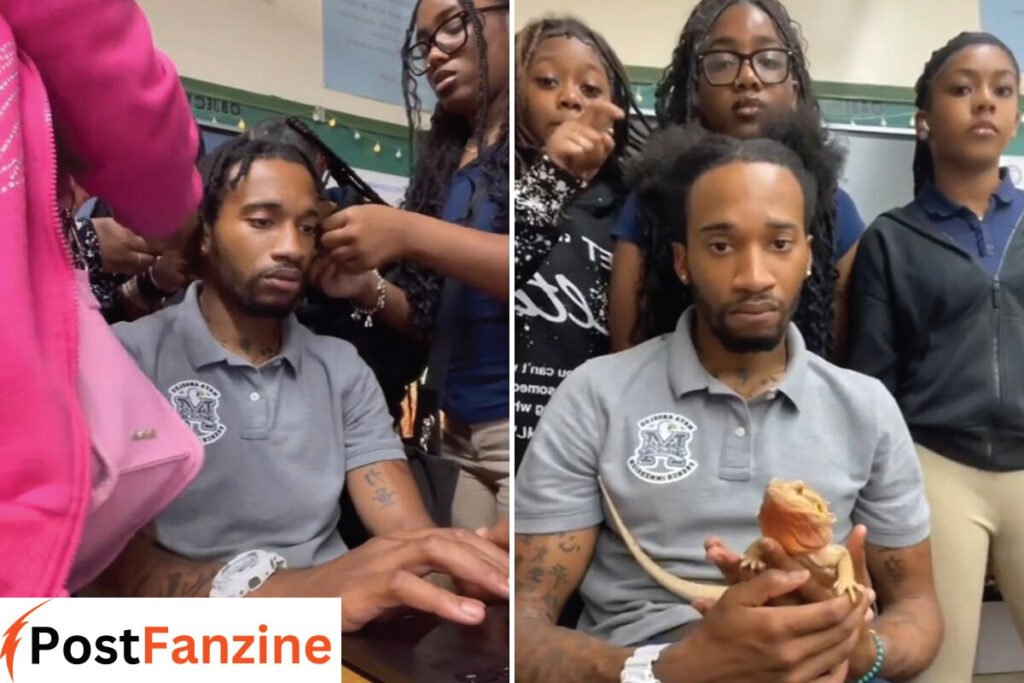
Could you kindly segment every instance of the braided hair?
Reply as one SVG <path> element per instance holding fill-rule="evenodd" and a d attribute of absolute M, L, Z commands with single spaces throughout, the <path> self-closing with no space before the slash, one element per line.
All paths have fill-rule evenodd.
<path fill-rule="evenodd" d="M 669 242 L 687 243 L 687 225 L 686 208 L 690 192 L 699 178 L 716 168 L 735 162 L 767 162 L 789 169 L 798 180 L 804 196 L 804 217 L 808 235 L 818 241 L 816 218 L 822 200 L 843 162 L 843 149 L 823 134 L 816 115 L 803 109 L 797 116 L 778 117 L 766 122 L 765 136 L 757 139 L 742 139 L 708 131 L 696 123 L 685 126 L 675 126 L 656 133 L 644 157 L 633 167 L 631 177 L 639 204 L 662 226 Z M 803 286 L 801 300 L 813 294 L 813 290 L 823 285 L 810 277 Z M 659 270 L 648 274 L 647 282 L 656 282 L 667 288 L 668 283 L 659 282 L 665 275 Z M 686 307 L 695 300 L 688 286 L 683 292 Z M 670 278 L 678 284 L 679 278 L 674 271 Z"/>
<path fill-rule="evenodd" d="M 818 101 L 814 98 L 801 29 L 779 0 L 701 0 L 694 9 L 684 27 L 672 58 L 656 89 L 655 111 L 660 127 L 695 123 L 697 116 L 695 101 L 699 77 L 698 56 L 702 45 L 723 12 L 736 4 L 743 3 L 757 7 L 770 17 L 785 46 L 792 51 L 791 72 L 797 86 L 798 108 L 805 112 L 800 117 L 812 116 L 822 140 L 827 134 L 820 120 Z M 811 224 L 815 238 L 812 244 L 812 272 L 794 320 L 804 336 L 808 350 L 826 357 L 833 351 L 834 341 L 835 291 L 838 274 L 834 263 L 836 210 L 835 195 L 838 185 L 838 172 L 822 167 L 819 179 L 817 208 Z M 657 228 L 652 215 L 641 207 L 639 214 L 639 246 L 645 261 L 641 286 L 638 315 L 634 338 L 645 339 L 673 330 L 682 312 L 692 300 L 690 293 L 674 274 L 670 234 Z"/>
<path fill-rule="evenodd" d="M 412 70 L 408 49 L 416 40 L 416 17 L 422 0 L 417 0 L 413 9 L 402 52 L 402 86 L 410 139 L 412 176 L 404 198 L 403 209 L 434 217 L 441 215 L 451 182 L 467 144 L 474 140 L 480 155 L 481 172 L 484 179 L 471 201 L 470 209 L 459 223 L 469 226 L 479 204 L 489 198 L 498 208 L 494 221 L 495 232 L 507 233 L 509 210 L 508 181 L 509 132 L 507 93 L 491 93 L 488 81 L 488 57 L 482 17 L 472 0 L 456 0 L 466 15 L 473 35 L 479 69 L 476 117 L 473 121 L 447 110 L 439 103 L 433 111 L 429 132 L 421 131 L 422 102 L 418 92 L 418 81 Z M 390 277 L 405 290 L 410 306 L 411 322 L 421 333 L 429 335 L 437 312 L 443 279 L 438 273 L 411 263 L 401 263 Z M 485 149 L 488 120 L 492 107 L 503 107 L 497 142 Z"/>
<path fill-rule="evenodd" d="M 640 152 L 643 141 L 632 123 L 637 122 L 646 127 L 646 121 L 634 100 L 628 72 L 615 52 L 602 35 L 593 30 L 581 21 L 572 17 L 546 17 L 529 23 L 516 34 L 516 93 L 515 97 L 516 117 L 515 145 L 516 171 L 521 174 L 534 163 L 543 146 L 543 140 L 539 140 L 528 127 L 526 112 L 528 108 L 525 90 L 526 74 L 541 43 L 550 38 L 573 38 L 591 47 L 599 56 L 612 89 L 611 101 L 625 113 L 624 119 L 613 123 L 615 147 L 609 159 L 614 162 L 606 165 L 615 180 L 621 181 L 624 174 L 623 162 L 630 152 Z"/>
<path fill-rule="evenodd" d="M 1018 63 L 1011 49 L 994 35 L 983 32 L 962 32 L 948 42 L 942 47 L 932 53 L 915 85 L 915 105 L 919 110 L 926 111 L 931 108 L 931 87 L 934 80 L 945 64 L 951 57 L 965 48 L 977 45 L 989 45 L 998 47 L 1006 52 L 1013 64 L 1019 80 L 1020 70 Z M 917 138 L 913 163 L 914 196 L 919 195 L 926 185 L 934 181 L 934 163 L 928 141 Z"/>
<path fill-rule="evenodd" d="M 247 176 L 253 163 L 262 160 L 282 160 L 298 164 L 306 168 L 313 180 L 318 198 L 324 196 L 324 187 L 310 159 L 294 145 L 268 139 L 254 140 L 246 136 L 238 136 L 220 146 L 201 160 L 199 167 L 203 185 L 203 191 L 197 212 L 200 224 L 193 232 L 183 252 L 193 271 L 197 276 L 201 274 L 201 243 L 204 226 L 212 229 L 218 219 L 222 205 L 228 194 L 236 189 Z M 237 171 L 230 173 L 237 166 Z"/>
<path fill-rule="evenodd" d="M 300 134 L 289 125 L 287 116 L 265 118 L 251 127 L 244 135 L 254 140 L 267 139 L 292 145 L 298 148 L 310 161 L 315 167 L 321 155 L 320 151 L 317 146 Z"/>

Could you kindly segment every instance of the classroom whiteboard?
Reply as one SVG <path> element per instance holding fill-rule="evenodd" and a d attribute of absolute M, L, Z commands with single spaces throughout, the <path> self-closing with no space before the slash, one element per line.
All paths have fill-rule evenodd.
<path fill-rule="evenodd" d="M 882 212 L 908 203 L 913 197 L 912 167 L 915 144 L 913 133 L 910 129 L 890 129 L 861 126 L 829 125 L 830 129 L 847 150 L 847 159 L 840 185 L 852 196 L 867 226 Z M 1007 168 L 1016 186 L 1024 188 L 1024 157 L 1004 156 L 1000 162 Z"/>
<path fill-rule="evenodd" d="M 909 203 L 913 197 L 912 165 L 915 146 L 913 131 L 893 130 L 862 126 L 829 125 L 830 130 L 847 150 L 846 162 L 840 185 L 853 199 L 866 225 L 870 225 L 877 216 L 888 210 Z"/>

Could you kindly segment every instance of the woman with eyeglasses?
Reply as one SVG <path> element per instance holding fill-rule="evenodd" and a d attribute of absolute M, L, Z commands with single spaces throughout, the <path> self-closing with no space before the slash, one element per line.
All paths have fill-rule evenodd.
<path fill-rule="evenodd" d="M 696 5 L 684 27 L 670 64 L 657 88 L 655 110 L 660 127 L 697 121 L 710 130 L 741 138 L 758 137 L 764 117 L 773 111 L 810 107 L 817 110 L 798 27 L 778 0 L 703 0 Z M 671 235 L 650 227 L 631 196 L 627 201 L 612 232 L 617 241 L 614 252 L 609 319 L 613 350 L 619 350 L 674 329 L 683 310 L 693 301 L 689 289 L 678 280 L 673 269 Z M 836 186 L 836 178 L 825 178 L 823 185 L 834 190 L 826 193 L 815 215 L 812 274 L 805 287 L 795 319 L 811 351 L 824 356 L 839 355 L 843 326 L 842 295 L 856 245 L 864 224 L 850 196 Z M 652 262 L 652 267 L 642 268 L 644 259 Z M 645 298 L 638 297 L 637 291 L 648 292 Z"/>
<path fill-rule="evenodd" d="M 487 0 L 419 0 L 415 6 L 403 49 L 402 83 L 411 134 L 418 143 L 413 172 L 402 209 L 371 205 L 350 207 L 325 220 L 323 243 L 327 257 L 318 281 L 325 294 L 351 299 L 367 325 L 382 324 L 401 330 L 430 345 L 428 377 L 444 415 L 440 454 L 461 466 L 452 513 L 453 526 L 472 528 L 490 527 L 507 514 L 509 463 L 508 421 L 509 173 L 508 4 Z M 438 99 L 427 133 L 421 132 L 420 77 L 427 81 Z M 378 274 L 378 267 L 400 264 L 387 279 Z M 420 390 L 417 401 L 428 399 Z"/>

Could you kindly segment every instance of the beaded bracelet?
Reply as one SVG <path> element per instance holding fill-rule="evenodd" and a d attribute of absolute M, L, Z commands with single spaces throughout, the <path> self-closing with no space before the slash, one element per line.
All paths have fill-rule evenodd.
<path fill-rule="evenodd" d="M 885 649 L 881 638 L 873 628 L 870 632 L 875 642 L 876 648 L 876 656 L 873 664 L 869 671 L 859 678 L 857 683 L 868 683 L 874 680 L 881 670 L 885 659 Z"/>
<path fill-rule="evenodd" d="M 373 316 L 382 310 L 386 307 L 387 291 L 387 281 L 375 269 L 374 273 L 377 277 L 376 288 L 376 300 L 373 308 L 365 308 L 353 303 L 353 308 L 352 319 L 356 321 L 364 320 L 364 327 L 369 328 L 373 326 Z"/>

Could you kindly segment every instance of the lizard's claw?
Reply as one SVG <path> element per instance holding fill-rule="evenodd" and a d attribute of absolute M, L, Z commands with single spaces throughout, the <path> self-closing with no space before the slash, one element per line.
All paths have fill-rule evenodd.
<path fill-rule="evenodd" d="M 833 589 L 836 596 L 848 595 L 854 603 L 865 590 L 865 588 L 854 580 L 842 578 L 838 578 L 833 585 Z"/>
<path fill-rule="evenodd" d="M 767 567 L 766 563 L 761 559 L 757 557 L 751 557 L 745 555 L 742 559 L 740 565 L 741 570 L 749 570 L 755 573 L 759 573 L 765 570 Z"/>

